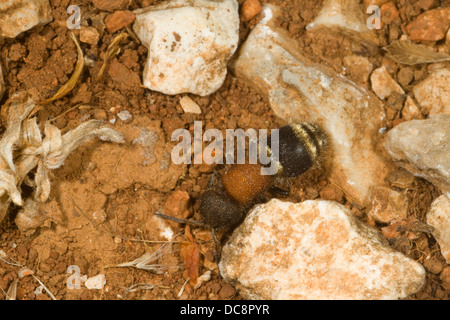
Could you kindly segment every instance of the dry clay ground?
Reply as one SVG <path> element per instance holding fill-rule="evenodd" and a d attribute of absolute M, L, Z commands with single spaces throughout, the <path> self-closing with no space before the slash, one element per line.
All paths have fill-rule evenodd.
<path fill-rule="evenodd" d="M 13 222 L 18 208 L 12 208 L 0 231 L 0 247 L 17 265 L 0 262 L 0 299 L 4 298 L 9 287 L 17 280 L 17 299 L 51 299 L 46 292 L 41 293 L 37 281 L 31 277 L 17 278 L 20 266 L 28 266 L 57 299 L 239 299 L 239 293 L 219 277 L 214 258 L 213 243 L 209 231 L 195 228 L 191 231 L 200 251 L 200 275 L 211 270 L 211 279 L 195 290 L 192 284 L 186 282 L 187 276 L 180 253 L 181 242 L 186 241 L 185 230 L 174 222 L 171 226 L 177 234 L 172 243 L 166 243 L 158 228 L 148 217 L 154 212 L 163 208 L 176 210 L 177 200 L 167 199 L 177 191 L 186 191 L 190 198 L 188 210 L 198 220 L 199 199 L 213 172 L 223 172 L 224 166 L 189 166 L 179 180 L 180 170 L 170 168 L 173 179 L 158 182 L 158 189 L 139 178 L 122 186 L 115 176 L 138 177 L 143 173 L 141 167 L 121 161 L 121 153 L 105 153 L 105 144 L 94 142 L 81 147 L 70 156 L 62 168 L 53 172 L 50 205 L 46 207 L 54 218 L 35 234 L 21 234 Z M 273 128 L 283 125 L 260 95 L 229 74 L 222 88 L 210 97 L 190 96 L 202 109 L 202 115 L 185 114 L 179 105 L 180 96 L 167 96 L 143 89 L 140 79 L 148 51 L 135 40 L 123 42 L 120 54 L 112 60 L 101 81 L 96 81 L 104 51 L 119 32 L 110 35 L 101 22 L 108 13 L 98 9 L 89 1 L 51 0 L 54 20 L 46 26 L 29 31 L 15 39 L 3 41 L 1 52 L 7 89 L 3 102 L 14 93 L 23 90 L 32 90 L 42 98 L 49 98 L 72 75 L 78 54 L 65 25 L 68 15 L 65 10 L 71 3 L 81 6 L 83 22 L 99 30 L 100 39 L 97 45 L 81 44 L 86 57 L 95 63 L 85 69 L 74 90 L 69 95 L 46 106 L 39 114 L 41 122 L 66 112 L 53 123 L 65 132 L 89 118 L 111 120 L 121 111 L 128 110 L 137 121 L 150 122 L 160 134 L 157 157 L 163 157 L 163 141 L 169 141 L 172 131 L 179 128 L 192 128 L 193 120 L 202 120 L 205 129 L 260 128 Z M 381 50 L 368 51 L 347 36 L 335 37 L 325 32 L 307 33 L 304 28 L 318 13 L 322 1 L 310 0 L 272 0 L 261 2 L 281 5 L 284 13 L 283 27 L 297 40 L 309 58 L 341 73 L 344 57 L 353 54 L 366 56 L 375 68 L 385 65 L 407 92 L 426 75 L 427 65 L 405 67 L 386 58 Z M 416 240 L 398 239 L 391 245 L 426 266 L 427 285 L 410 299 L 448 299 L 449 293 L 441 283 L 440 274 L 445 265 L 436 241 L 430 236 L 423 234 Z M 339 190 L 330 185 L 324 172 L 313 170 L 303 176 L 283 183 L 292 195 L 282 198 L 295 202 L 318 198 L 334 200 L 346 205 L 364 221 L 366 211 L 353 207 Z M 408 215 L 424 222 L 429 205 L 440 194 L 431 184 L 416 177 L 398 189 L 409 196 Z M 405 25 L 424 10 L 413 0 L 403 0 L 395 2 L 404 17 L 388 23 L 377 34 L 383 46 L 399 38 Z M 79 266 L 82 275 L 89 277 L 104 273 L 107 282 L 102 290 L 89 290 L 83 285 L 78 289 L 69 289 L 67 268 L 72 265 Z M 166 267 L 161 274 L 136 268 L 107 268 L 111 265 L 131 261 L 148 252 L 156 252 L 162 246 L 156 258 L 157 270 Z M 385 107 L 389 118 L 388 129 L 402 121 L 400 112 L 395 110 L 395 101 L 388 102 Z M 370 86 L 357 69 L 347 69 L 347 76 L 361 86 Z M 241 23 L 241 43 L 260 17 Z M 154 0 L 139 0 L 128 6 L 129 10 L 161 2 Z M 100 185 L 98 168 L 107 168 Z M 118 183 L 105 184 L 109 179 Z M 5 123 L 2 118 L 2 131 Z"/>

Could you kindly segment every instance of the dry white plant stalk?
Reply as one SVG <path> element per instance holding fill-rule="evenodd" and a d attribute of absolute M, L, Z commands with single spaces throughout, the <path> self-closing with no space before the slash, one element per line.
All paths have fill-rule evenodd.
<path fill-rule="evenodd" d="M 210 281 L 211 277 L 211 271 L 207 270 L 204 274 L 197 278 L 196 286 L 195 284 L 194 290 L 196 290 L 202 286 L 205 283 L 209 281 Z"/>
<path fill-rule="evenodd" d="M 148 252 L 136 259 L 130 262 L 127 262 L 114 265 L 108 265 L 103 268 L 128 267 L 133 267 L 139 269 L 150 271 L 160 274 L 164 273 L 166 271 L 171 268 L 179 268 L 179 266 L 170 266 L 162 264 L 156 263 L 151 262 L 155 262 L 165 254 L 169 254 L 173 252 L 171 249 L 166 252 L 165 247 L 170 243 L 168 242 L 160 246 L 155 252 Z"/>
<path fill-rule="evenodd" d="M 85 122 L 75 129 L 62 135 L 60 130 L 49 123 L 45 123 L 43 136 L 35 118 L 26 119 L 35 107 L 33 99 L 29 98 L 26 93 L 20 93 L 11 98 L 8 102 L 8 115 L 7 128 L 0 142 L 0 223 L 3 219 L 11 202 L 19 206 L 24 206 L 24 210 L 19 213 L 16 219 L 24 227 L 39 222 L 38 209 L 36 202 L 44 202 L 48 199 L 50 192 L 50 181 L 49 174 L 50 170 L 58 168 L 62 165 L 71 152 L 83 144 L 95 138 L 99 138 L 104 141 L 109 141 L 117 143 L 125 143 L 122 135 L 114 130 L 106 127 L 102 121 L 92 120 Z M 23 182 L 34 188 L 34 200 L 29 199 L 24 203 L 19 189 Z M 27 175 L 35 169 L 34 181 Z"/>
<path fill-rule="evenodd" d="M 6 294 L 6 300 L 16 300 L 17 289 L 18 279 L 15 279 L 10 286 Z"/>

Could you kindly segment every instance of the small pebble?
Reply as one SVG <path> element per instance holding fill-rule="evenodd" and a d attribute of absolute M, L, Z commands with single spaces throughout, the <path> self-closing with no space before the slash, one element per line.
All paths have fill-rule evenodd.
<path fill-rule="evenodd" d="M 241 10 L 241 20 L 245 21 L 249 21 L 250 20 L 262 12 L 262 6 L 259 0 L 246 0 L 243 4 Z"/>
<path fill-rule="evenodd" d="M 122 242 L 122 238 L 117 236 L 115 237 L 114 238 L 114 243 L 117 244 L 121 244 Z"/>
<path fill-rule="evenodd" d="M 130 11 L 117 11 L 110 15 L 109 15 L 105 18 L 105 22 L 106 28 L 107 29 L 109 33 L 113 33 L 125 27 L 130 25 L 135 21 L 136 17 L 134 13 Z"/>
<path fill-rule="evenodd" d="M 90 27 L 82 27 L 80 31 L 80 41 L 91 45 L 95 45 L 98 43 L 99 39 L 99 33 L 96 28 Z"/>
<path fill-rule="evenodd" d="M 446 35 L 446 33 L 450 26 L 450 6 L 445 8 L 439 8 L 427 11 L 423 13 L 417 17 L 410 23 L 406 26 L 406 30 L 409 36 L 411 41 L 438 41 L 443 39 Z"/>
<path fill-rule="evenodd" d="M 383 100 L 383 99 L 387 98 L 394 93 L 403 94 L 405 93 L 398 83 L 393 79 L 387 70 L 385 66 L 382 66 L 374 71 L 371 76 L 371 82 L 373 90 L 379 98 Z"/>
<path fill-rule="evenodd" d="M 96 289 L 97 290 L 102 290 L 106 283 L 106 279 L 104 274 L 99 274 L 99 275 L 89 278 L 84 283 L 86 287 L 90 290 Z"/>
<path fill-rule="evenodd" d="M 414 99 L 409 96 L 408 96 L 405 101 L 404 106 L 401 113 L 402 114 L 402 118 L 407 121 L 412 120 L 414 120 L 423 119 L 423 115 L 421 113 L 417 103 L 416 103 Z"/>
<path fill-rule="evenodd" d="M 128 123 L 132 121 L 132 114 L 127 110 L 122 110 L 124 111 L 120 111 L 117 115 L 118 118 L 125 123 Z"/>
<path fill-rule="evenodd" d="M 180 101 L 180 104 L 184 112 L 186 113 L 201 114 L 202 112 L 200 106 L 188 96 L 184 96 Z"/>

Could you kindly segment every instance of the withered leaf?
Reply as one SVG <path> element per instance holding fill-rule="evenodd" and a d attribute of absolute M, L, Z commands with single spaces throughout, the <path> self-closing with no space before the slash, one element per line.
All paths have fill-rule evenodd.
<path fill-rule="evenodd" d="M 433 51 L 433 50 L 424 46 L 414 43 L 409 40 L 396 40 L 389 45 L 389 46 L 382 48 L 387 51 L 390 57 L 397 62 L 403 64 L 407 65 L 411 65 L 429 63 L 433 63 L 446 61 L 450 61 L 450 55 Z"/>
<path fill-rule="evenodd" d="M 190 279 L 190 283 L 193 287 L 197 284 L 197 280 L 199 276 L 199 263 L 200 253 L 198 245 L 195 241 L 190 231 L 190 227 L 187 225 L 185 229 L 185 236 L 187 240 L 181 243 L 181 249 L 180 253 L 186 267 L 188 275 Z"/>
<path fill-rule="evenodd" d="M 75 69 L 70 79 L 58 90 L 54 96 L 50 98 L 39 103 L 40 104 L 47 104 L 63 97 L 73 90 L 79 78 L 84 67 L 84 58 L 83 53 L 79 44 L 76 38 L 72 32 L 69 33 L 76 46 L 78 53 L 78 59 L 76 64 Z"/>
<path fill-rule="evenodd" d="M 128 38 L 130 36 L 126 33 L 122 33 L 118 35 L 118 36 L 114 38 L 112 42 L 108 47 L 103 57 L 103 63 L 99 72 L 96 80 L 99 81 L 103 76 L 105 70 L 110 60 L 118 54 L 119 54 L 121 50 L 120 43 L 123 40 Z"/>

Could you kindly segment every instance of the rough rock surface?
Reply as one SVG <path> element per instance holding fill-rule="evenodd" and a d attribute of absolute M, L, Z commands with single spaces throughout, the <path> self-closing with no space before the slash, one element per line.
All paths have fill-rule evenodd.
<path fill-rule="evenodd" d="M 364 10 L 364 12 L 366 12 L 369 6 L 374 5 L 380 7 L 384 4 L 388 2 L 390 0 L 363 0 Z"/>
<path fill-rule="evenodd" d="M 413 41 L 438 41 L 442 39 L 446 36 L 446 33 L 450 26 L 450 6 L 445 8 L 439 8 L 427 11 L 418 16 L 414 21 L 410 23 L 406 26 L 406 30 L 409 34 L 409 38 Z"/>
<path fill-rule="evenodd" d="M 239 33 L 239 23 L 238 2 L 234 0 L 225 0 L 218 2 L 199 0 L 186 1 L 182 0 L 176 0 L 158 5 L 136 10 L 136 21 L 133 28 L 136 34 L 149 51 L 148 56 L 148 62 L 144 69 L 143 81 L 145 88 L 171 95 L 183 93 L 192 93 L 204 96 L 211 94 L 220 88 L 227 74 L 227 62 L 237 48 Z"/>
<path fill-rule="evenodd" d="M 385 142 L 385 146 L 388 152 L 397 163 L 415 175 L 426 179 L 433 183 L 445 193 L 450 196 L 450 115 L 443 114 L 437 115 L 425 120 L 413 120 L 402 123 L 390 131 Z"/>
<path fill-rule="evenodd" d="M 425 281 L 425 271 L 421 265 L 391 248 L 385 239 L 375 230 L 359 221 L 351 212 L 341 205 L 334 202 L 324 201 L 308 201 L 298 204 L 275 200 L 255 207 L 249 214 L 241 226 L 237 228 L 223 250 L 219 268 L 224 278 L 240 289 L 243 297 L 249 299 L 399 299 L 419 291 Z"/>
<path fill-rule="evenodd" d="M 391 168 L 390 160 L 383 159 L 384 155 L 375 151 L 375 142 L 381 137 L 380 129 L 385 127 L 385 112 L 379 100 L 375 95 L 356 86 L 345 78 L 334 74 L 320 66 L 312 64 L 303 57 L 299 48 L 295 47 L 296 42 L 288 37 L 283 31 L 274 26 L 279 10 L 272 6 L 264 6 L 265 17 L 250 34 L 242 47 L 240 54 L 233 67 L 237 76 L 247 81 L 268 98 L 271 106 L 277 116 L 290 122 L 312 121 L 318 123 L 329 133 L 334 153 L 331 167 L 330 180 L 342 189 L 349 198 L 363 206 L 369 205 L 370 191 L 376 185 L 382 185 Z"/>
<path fill-rule="evenodd" d="M 92 0 L 94 6 L 99 9 L 102 10 L 109 11 L 111 12 L 115 10 L 124 9 L 128 7 L 132 2 L 132 0 Z"/>
<path fill-rule="evenodd" d="M 48 23 L 53 19 L 50 4 L 48 0 L 5 0 L 0 2 L 0 38 L 14 38 L 21 33 L 30 29 L 38 25 L 42 25 Z"/>
<path fill-rule="evenodd" d="M 371 82 L 373 90 L 381 100 L 387 98 L 394 93 L 403 94 L 405 93 L 398 83 L 394 80 L 388 72 L 384 65 L 374 71 L 371 76 Z"/>
<path fill-rule="evenodd" d="M 450 115 L 450 68 L 441 68 L 439 69 L 434 69 L 426 79 L 414 87 L 413 92 L 416 99 L 423 112 L 425 110 L 430 114 L 437 114 L 444 113 Z"/>
<path fill-rule="evenodd" d="M 100 37 L 99 33 L 96 28 L 90 27 L 82 27 L 80 30 L 80 41 L 84 43 L 87 43 L 91 45 L 97 45 L 98 42 Z"/>
<path fill-rule="evenodd" d="M 306 29 L 311 29 L 322 25 L 346 28 L 358 32 L 364 32 L 369 31 L 366 23 L 366 19 L 358 0 L 325 0 L 322 8 L 318 15 L 313 22 L 308 25 Z"/>
<path fill-rule="evenodd" d="M 1 60 L 0 62 L 0 100 L 1 100 L 5 91 L 5 87 L 3 75 L 1 63 Z"/>
<path fill-rule="evenodd" d="M 440 245 L 442 255 L 443 255 L 449 265 L 450 263 L 450 200 L 446 195 L 442 195 L 432 203 L 430 210 L 427 215 L 427 223 L 435 228 L 432 234 Z"/>
<path fill-rule="evenodd" d="M 110 15 L 108 15 L 105 19 L 105 25 L 108 32 L 113 33 L 127 26 L 132 24 L 135 20 L 135 15 L 133 12 L 125 10 L 119 10 L 121 11 L 116 11 Z"/>
<path fill-rule="evenodd" d="M 405 101 L 404 106 L 402 110 L 402 117 L 405 121 L 414 120 L 418 120 L 423 119 L 423 116 L 415 100 L 409 96 L 408 95 Z"/>
<path fill-rule="evenodd" d="M 449 29 L 446 36 L 446 44 L 450 49 L 450 29 Z"/>
<path fill-rule="evenodd" d="M 370 75 L 373 70 L 373 66 L 367 58 L 362 56 L 354 55 L 350 55 L 352 56 L 347 56 L 343 58 L 343 63 L 346 69 L 350 71 L 350 72 L 356 79 L 359 82 L 367 83 Z"/>
<path fill-rule="evenodd" d="M 372 207 L 368 213 L 368 217 L 378 222 L 384 223 L 388 223 L 393 220 L 399 219 L 403 219 L 407 217 L 408 201 L 407 197 L 402 193 L 390 189 L 386 187 L 376 187 L 373 191 L 371 196 L 372 200 Z"/>

